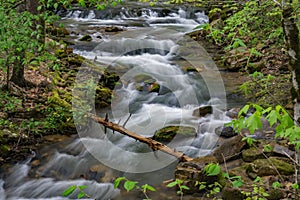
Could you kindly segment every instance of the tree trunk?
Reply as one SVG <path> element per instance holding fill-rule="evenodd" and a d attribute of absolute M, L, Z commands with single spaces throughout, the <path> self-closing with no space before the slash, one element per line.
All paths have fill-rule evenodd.
<path fill-rule="evenodd" d="M 25 56 L 25 52 L 21 52 L 20 55 L 17 55 L 21 58 L 20 59 L 15 61 L 13 65 L 12 71 L 12 75 L 10 81 L 19 86 L 22 87 L 26 86 L 26 81 L 24 77 L 24 64 L 21 62 L 24 60 Z"/>
<path fill-rule="evenodd" d="M 283 6 L 283 19 L 282 24 L 283 22 L 283 28 L 286 42 L 289 56 L 289 70 L 291 71 L 292 75 L 292 83 L 293 85 L 291 91 L 292 96 L 294 105 L 294 117 L 295 123 L 300 123 L 300 52 L 299 31 L 295 21 L 295 16 L 293 16 L 293 10 L 291 3 L 291 2 Z"/>

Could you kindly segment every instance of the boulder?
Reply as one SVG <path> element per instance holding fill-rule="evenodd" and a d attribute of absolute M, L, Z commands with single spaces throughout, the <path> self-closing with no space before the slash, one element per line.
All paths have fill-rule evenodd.
<path fill-rule="evenodd" d="M 78 40 L 80 41 L 88 41 L 88 42 L 92 41 L 92 37 L 89 35 L 85 35 Z"/>
<path fill-rule="evenodd" d="M 291 175 L 295 173 L 295 171 L 294 166 L 285 161 L 284 159 L 275 157 L 271 157 L 267 160 L 268 159 L 258 159 L 254 161 L 250 167 L 248 167 L 246 171 L 249 176 L 249 173 L 254 173 L 261 177 L 264 176 L 274 176 L 278 175 L 277 171 L 282 175 Z"/>
<path fill-rule="evenodd" d="M 176 139 L 181 140 L 185 138 L 190 138 L 190 137 L 194 138 L 197 134 L 197 133 L 196 129 L 192 127 L 178 126 L 167 126 L 169 127 L 165 127 L 155 132 L 155 133 L 152 139 L 156 140 L 157 141 L 167 143 L 172 141 L 175 137 L 176 135 Z"/>
<path fill-rule="evenodd" d="M 232 137 L 237 135 L 237 132 L 234 131 L 233 127 L 227 126 L 220 126 L 222 127 L 218 127 L 215 129 L 215 133 L 221 137 L 228 138 Z"/>
<path fill-rule="evenodd" d="M 245 147 L 246 143 L 245 141 L 242 141 L 242 136 L 240 135 L 238 135 L 228 139 L 223 139 L 221 143 L 212 153 L 212 155 L 216 157 L 219 162 L 222 163 L 224 162 L 224 158 L 227 161 L 232 159 L 238 156 L 244 147 Z"/>
<path fill-rule="evenodd" d="M 196 117 L 203 117 L 207 115 L 208 114 L 212 114 L 213 110 L 213 107 L 208 105 L 206 106 L 202 106 L 195 109 L 194 110 L 192 115 Z"/>
<path fill-rule="evenodd" d="M 242 152 L 242 159 L 246 162 L 253 162 L 253 161 L 258 159 L 262 159 L 264 158 L 263 151 L 259 148 L 252 147 L 248 149 L 247 149 Z"/>

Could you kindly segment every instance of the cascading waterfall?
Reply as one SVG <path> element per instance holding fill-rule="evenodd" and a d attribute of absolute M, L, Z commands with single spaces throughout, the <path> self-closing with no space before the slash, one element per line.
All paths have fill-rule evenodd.
<path fill-rule="evenodd" d="M 114 96 L 109 114 L 113 122 L 123 121 L 131 114 L 131 118 L 126 125 L 126 128 L 146 137 L 152 137 L 155 131 L 166 126 L 176 125 L 193 127 L 198 130 L 197 137 L 186 141 L 179 141 L 168 144 L 173 148 L 183 152 L 190 156 L 195 157 L 208 154 L 216 145 L 218 138 L 214 133 L 214 129 L 228 120 L 220 107 L 224 106 L 222 92 L 223 88 L 214 82 L 220 78 L 213 67 L 212 60 L 202 50 L 197 54 L 192 42 L 178 41 L 184 34 L 192 30 L 200 23 L 207 22 L 207 18 L 201 11 L 188 12 L 180 8 L 169 9 L 155 8 L 150 9 L 140 8 L 141 13 L 132 7 L 131 10 L 125 8 L 101 12 L 92 10 L 75 9 L 71 11 L 62 11 L 58 13 L 63 17 L 62 23 L 71 31 L 82 30 L 79 34 L 71 35 L 75 40 L 74 52 L 92 60 L 96 63 L 120 74 L 122 85 L 114 90 Z M 103 127 L 95 125 L 79 133 L 80 137 L 74 140 L 64 148 L 54 151 L 52 157 L 39 168 L 33 170 L 28 162 L 14 166 L 13 171 L 9 176 L 0 181 L 0 200 L 9 199 L 68 199 L 60 197 L 64 189 L 72 185 L 87 185 L 85 192 L 94 198 L 103 200 L 112 199 L 119 194 L 119 189 L 114 189 L 111 178 L 120 175 L 121 171 L 126 172 L 126 176 L 148 183 L 160 183 L 164 180 L 172 177 L 176 159 L 162 153 L 154 155 L 145 144 L 141 144 L 121 134 L 109 132 L 105 135 Z M 94 42 L 87 43 L 79 42 L 78 38 L 87 33 L 89 29 L 105 27 L 117 24 L 128 31 L 112 36 L 102 34 L 99 40 L 99 32 L 90 32 Z M 151 76 L 160 87 L 158 92 L 137 91 L 135 78 L 141 75 Z M 213 105 L 215 114 L 200 118 L 192 116 L 194 109 L 201 105 Z M 194 66 L 201 73 L 187 73 L 182 70 L 182 64 Z M 28 174 L 32 169 L 40 178 L 34 178 Z M 113 165 L 112 170 L 102 165 L 99 160 L 108 166 Z M 144 88 L 149 87 L 144 84 Z"/>

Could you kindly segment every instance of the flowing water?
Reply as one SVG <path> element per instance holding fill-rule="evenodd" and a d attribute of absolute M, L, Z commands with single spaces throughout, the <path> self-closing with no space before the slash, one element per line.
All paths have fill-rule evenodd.
<path fill-rule="evenodd" d="M 114 90 L 114 95 L 110 108 L 97 110 L 98 114 L 102 116 L 108 111 L 110 121 L 122 124 L 131 116 L 126 124 L 126 128 L 146 137 L 152 137 L 156 130 L 164 127 L 174 125 L 193 127 L 197 130 L 196 136 L 185 140 L 175 139 L 167 145 L 192 157 L 207 155 L 217 145 L 218 137 L 214 132 L 215 128 L 230 120 L 223 112 L 226 108 L 226 97 L 223 82 L 219 72 L 212 60 L 201 46 L 184 35 L 200 24 L 207 22 L 207 18 L 202 11 L 191 8 L 142 8 L 137 4 L 128 7 L 118 8 L 105 11 L 98 11 L 75 8 L 71 11 L 62 11 L 58 13 L 63 17 L 61 21 L 71 33 L 74 52 L 89 59 L 102 69 L 106 68 L 117 73 L 120 77 L 120 81 Z M 88 186 L 85 192 L 94 198 L 103 200 L 116 198 L 120 193 L 119 189 L 114 189 L 112 182 L 115 177 L 124 176 L 142 183 L 157 185 L 163 181 L 172 178 L 177 161 L 174 157 L 158 152 L 153 153 L 148 146 L 120 134 L 107 131 L 100 125 L 91 122 L 89 126 L 81 127 L 77 125 L 79 136 L 54 146 L 47 147 L 36 155 L 35 154 L 25 162 L 16 165 L 7 172 L 0 181 L 0 200 L 9 199 L 68 199 L 61 197 L 62 192 L 71 185 L 84 185 Z M 213 113 L 204 117 L 193 117 L 193 110 L 201 105 L 213 105 Z M 77 77 L 85 77 L 84 83 L 95 79 L 99 76 L 82 69 Z M 80 42 L 79 38 L 86 34 L 92 35 L 92 42 Z M 113 35 L 107 28 L 118 27 L 123 30 Z M 149 88 L 154 87 L 154 83 L 160 85 L 159 89 L 153 92 L 149 92 Z M 184 69 L 193 67 L 194 71 L 188 72 Z M 139 77 L 145 79 L 153 81 L 137 81 Z M 35 161 L 42 162 L 34 166 Z M 68 198 L 76 198 L 75 194 Z M 93 95 L 88 100 L 93 101 Z M 78 92 L 74 88 L 74 95 Z"/>

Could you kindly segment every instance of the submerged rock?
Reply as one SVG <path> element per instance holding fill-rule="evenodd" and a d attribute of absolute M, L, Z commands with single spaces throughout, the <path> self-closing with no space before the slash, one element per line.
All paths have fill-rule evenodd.
<path fill-rule="evenodd" d="M 196 117 L 203 117 L 207 115 L 208 114 L 212 114 L 213 110 L 213 107 L 211 106 L 203 106 L 199 107 L 194 110 L 192 115 Z"/>
<path fill-rule="evenodd" d="M 196 129 L 192 127 L 176 126 L 167 126 L 169 127 L 165 127 L 155 132 L 153 139 L 160 142 L 171 142 L 176 135 L 176 139 L 182 139 L 191 137 L 195 137 L 197 134 L 197 133 Z"/>
<path fill-rule="evenodd" d="M 78 40 L 80 41 L 88 41 L 88 42 L 92 41 L 92 37 L 89 35 L 85 35 Z"/>

